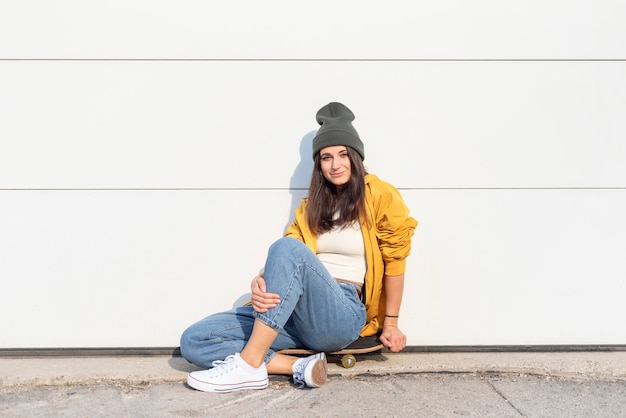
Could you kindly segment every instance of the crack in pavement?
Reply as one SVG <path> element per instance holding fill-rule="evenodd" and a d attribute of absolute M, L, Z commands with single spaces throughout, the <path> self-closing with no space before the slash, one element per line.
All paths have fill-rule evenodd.
<path fill-rule="evenodd" d="M 486 382 L 496 394 L 500 396 L 503 400 L 515 410 L 520 416 L 527 417 L 527 415 L 525 414 L 508 399 L 493 383 L 490 379 L 486 378 L 483 378 Z"/>

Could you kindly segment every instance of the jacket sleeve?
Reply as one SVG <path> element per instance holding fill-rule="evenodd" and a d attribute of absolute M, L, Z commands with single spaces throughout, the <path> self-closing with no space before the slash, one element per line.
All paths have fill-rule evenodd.
<path fill-rule="evenodd" d="M 374 203 L 374 218 L 378 243 L 385 266 L 385 275 L 393 276 L 403 274 L 406 267 L 406 259 L 411 249 L 411 239 L 418 222 L 409 215 L 409 210 L 397 189 L 391 185 L 381 181 L 380 185 L 374 186 L 372 191 Z"/>
<path fill-rule="evenodd" d="M 305 241 L 304 238 L 303 230 L 300 224 L 304 218 L 303 219 L 304 213 L 305 202 L 304 200 L 296 210 L 294 219 L 285 232 L 284 237 L 288 237 L 295 238 L 303 242 Z"/>

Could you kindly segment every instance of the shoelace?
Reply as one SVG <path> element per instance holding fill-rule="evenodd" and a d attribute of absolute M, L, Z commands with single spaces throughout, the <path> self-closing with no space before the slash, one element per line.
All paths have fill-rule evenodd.
<path fill-rule="evenodd" d="M 304 380 L 304 371 L 306 367 L 307 363 L 308 362 L 300 362 L 297 366 L 297 367 L 293 375 L 293 380 L 298 389 L 302 389 L 306 386 L 306 382 Z"/>
<path fill-rule="evenodd" d="M 236 360 L 234 355 L 230 355 L 224 360 L 217 360 L 212 363 L 213 368 L 207 370 L 207 374 L 213 377 L 220 376 L 229 371 L 233 370 L 237 366 L 232 363 Z"/>

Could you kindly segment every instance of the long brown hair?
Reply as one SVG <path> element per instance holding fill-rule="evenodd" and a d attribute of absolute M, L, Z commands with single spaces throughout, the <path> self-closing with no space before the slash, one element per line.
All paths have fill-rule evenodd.
<path fill-rule="evenodd" d="M 334 185 L 324 178 L 321 168 L 321 157 L 319 152 L 314 157 L 314 164 L 309 191 L 306 215 L 306 219 L 309 227 L 314 234 L 319 234 L 330 231 L 335 226 L 348 226 L 362 218 L 369 223 L 365 207 L 365 176 L 367 172 L 359 154 L 350 147 L 346 146 L 351 166 L 351 176 L 347 184 L 339 190 Z M 338 212 L 339 218 L 335 217 Z"/>

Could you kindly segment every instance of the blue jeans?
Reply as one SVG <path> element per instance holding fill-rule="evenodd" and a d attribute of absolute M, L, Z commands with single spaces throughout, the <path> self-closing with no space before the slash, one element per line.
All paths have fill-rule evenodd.
<path fill-rule="evenodd" d="M 256 318 L 279 333 L 264 359 L 267 364 L 278 350 L 305 347 L 321 351 L 339 350 L 357 339 L 366 319 L 365 308 L 357 293 L 358 285 L 336 282 L 317 257 L 306 245 L 294 238 L 281 238 L 270 247 L 266 262 L 264 276 L 268 292 L 280 294 L 281 303 L 264 313 L 258 313 L 249 305 L 212 315 L 192 325 L 181 334 L 181 356 L 200 367 L 210 368 L 214 360 L 222 360 L 230 355 L 241 351 L 250 337 Z"/>

